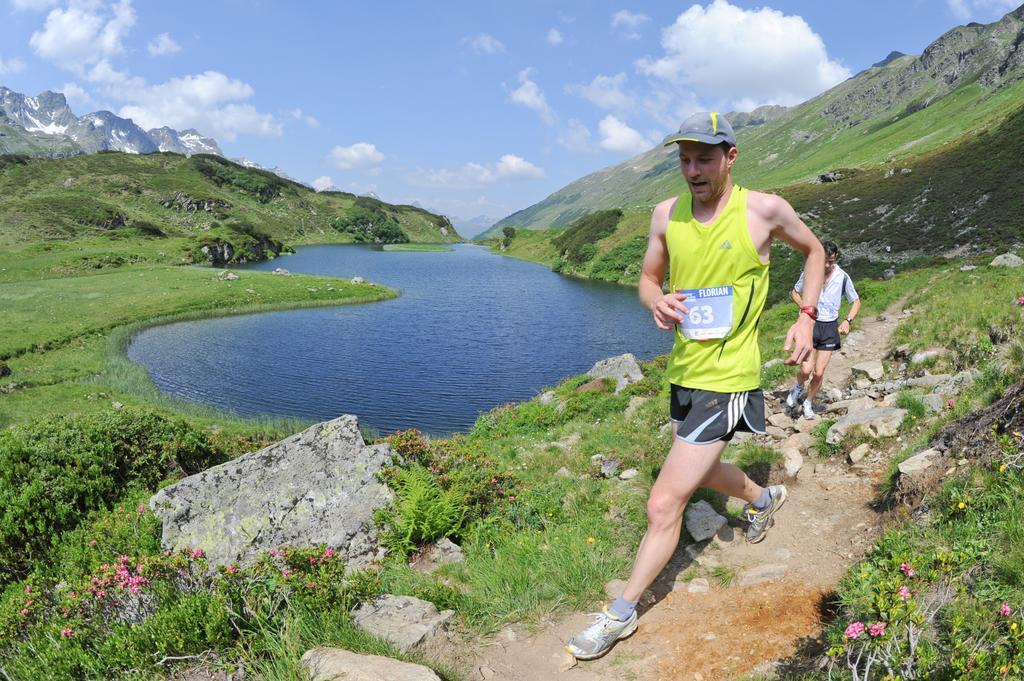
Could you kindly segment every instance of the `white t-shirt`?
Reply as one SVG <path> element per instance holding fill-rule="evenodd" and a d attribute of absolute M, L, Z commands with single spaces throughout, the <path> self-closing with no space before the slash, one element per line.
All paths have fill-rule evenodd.
<path fill-rule="evenodd" d="M 830 322 L 838 319 L 841 302 L 844 294 L 848 302 L 852 302 L 860 298 L 848 274 L 837 265 L 825 283 L 817 304 L 818 310 L 818 321 Z M 793 289 L 799 294 L 803 293 L 804 273 L 801 272 L 800 276 Z"/>

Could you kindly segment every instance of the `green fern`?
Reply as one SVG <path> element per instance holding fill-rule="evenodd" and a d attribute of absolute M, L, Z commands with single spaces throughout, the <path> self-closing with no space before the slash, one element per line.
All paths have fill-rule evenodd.
<path fill-rule="evenodd" d="M 444 490 L 436 483 L 426 469 L 418 465 L 398 470 L 392 483 L 396 496 L 391 515 L 386 521 L 387 527 L 385 541 L 391 551 L 405 555 L 423 543 L 454 535 L 461 529 L 469 511 L 464 491 L 459 487 Z"/>

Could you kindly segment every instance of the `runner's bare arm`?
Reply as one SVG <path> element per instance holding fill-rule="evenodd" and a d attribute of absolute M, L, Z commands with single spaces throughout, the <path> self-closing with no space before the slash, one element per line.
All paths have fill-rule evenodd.
<path fill-rule="evenodd" d="M 669 257 L 665 237 L 671 212 L 677 199 L 669 199 L 658 204 L 652 214 L 647 250 L 643 260 L 639 286 L 639 296 L 641 301 L 652 313 L 656 325 L 663 330 L 671 330 L 675 324 L 683 321 L 679 310 L 688 311 L 681 302 L 685 297 L 675 293 L 664 294 L 662 284 L 669 261 Z"/>
<path fill-rule="evenodd" d="M 760 195 L 755 208 L 770 227 L 770 238 L 784 241 L 805 257 L 804 282 L 800 298 L 802 306 L 816 306 L 824 283 L 825 253 L 820 241 L 803 222 L 787 201 L 775 195 Z M 801 313 L 797 321 L 789 330 L 784 347 L 788 351 L 792 348 L 792 354 L 784 363 L 791 365 L 799 364 L 811 353 L 814 321 L 809 315 Z"/>
<path fill-rule="evenodd" d="M 803 304 L 801 296 L 795 289 L 791 289 L 791 299 L 795 302 L 797 306 L 802 306 Z"/>

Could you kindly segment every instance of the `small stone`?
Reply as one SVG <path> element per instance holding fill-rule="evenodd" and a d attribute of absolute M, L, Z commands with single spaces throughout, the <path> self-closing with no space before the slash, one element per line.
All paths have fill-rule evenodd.
<path fill-rule="evenodd" d="M 787 449 L 782 452 L 784 459 L 784 466 L 787 477 L 795 478 L 803 466 L 803 458 L 798 449 Z"/>
<path fill-rule="evenodd" d="M 624 354 L 599 361 L 586 373 L 594 378 L 612 378 L 616 383 L 615 393 L 619 392 L 630 384 L 638 382 L 644 378 L 642 370 L 635 356 L 629 352 Z"/>
<path fill-rule="evenodd" d="M 727 524 L 727 519 L 717 513 L 707 501 L 702 500 L 688 506 L 684 514 L 686 529 L 697 542 L 712 538 L 723 525 Z"/>
<path fill-rule="evenodd" d="M 957 462 L 957 466 L 967 466 L 969 462 L 968 459 L 964 458 L 960 458 Z"/>
<path fill-rule="evenodd" d="M 565 651 L 557 654 L 559 662 L 558 669 L 559 667 L 559 672 L 563 673 L 567 672 L 577 665 L 576 657 L 567 651 Z"/>
<path fill-rule="evenodd" d="M 1008 252 L 998 256 L 991 261 L 990 266 L 993 267 L 1003 267 L 1016 268 L 1024 266 L 1024 259 L 1012 253 Z"/>
<path fill-rule="evenodd" d="M 702 578 L 697 578 L 689 581 L 687 588 L 688 593 L 707 593 L 710 589 L 710 584 L 708 579 Z"/>
<path fill-rule="evenodd" d="M 788 434 L 787 431 L 779 427 L 772 425 L 768 425 L 766 428 L 766 432 L 771 438 L 778 440 L 782 440 L 786 439 Z"/>
<path fill-rule="evenodd" d="M 364 278 L 360 276 L 355 276 L 351 278 L 350 283 L 355 285 L 362 284 L 366 281 L 365 280 Z"/>
<path fill-rule="evenodd" d="M 546 391 L 540 395 L 539 400 L 540 403 L 545 405 L 549 404 L 553 402 L 555 398 L 555 393 L 552 391 Z"/>
<path fill-rule="evenodd" d="M 940 454 L 936 449 L 927 449 L 905 460 L 898 465 L 898 469 L 902 475 L 911 475 L 924 470 L 930 467 L 934 464 L 933 458 L 937 458 Z"/>
<path fill-rule="evenodd" d="M 854 380 L 853 384 L 856 389 L 861 390 L 865 390 L 872 386 L 870 379 L 864 378 L 860 378 L 855 380 Z"/>
<path fill-rule="evenodd" d="M 606 478 L 611 478 L 615 476 L 621 463 L 618 459 L 609 459 L 601 462 L 601 475 Z"/>
<path fill-rule="evenodd" d="M 788 570 L 787 566 L 780 564 L 765 564 L 741 572 L 738 578 L 739 585 L 744 586 L 774 581 L 783 578 Z"/>
<path fill-rule="evenodd" d="M 671 434 L 672 430 L 672 422 L 670 421 L 662 425 L 659 429 L 659 433 L 662 435 L 667 435 Z"/>
<path fill-rule="evenodd" d="M 884 374 L 884 368 L 880 362 L 876 360 L 864 361 L 853 366 L 851 370 L 855 378 L 865 377 L 874 381 L 880 380 Z"/>
<path fill-rule="evenodd" d="M 495 678 L 496 672 L 491 668 L 487 666 L 480 666 L 478 670 L 480 675 L 481 679 L 488 680 Z"/>
<path fill-rule="evenodd" d="M 113 409 L 116 410 L 120 410 L 125 406 L 120 402 L 115 400 L 112 404 Z"/>
<path fill-rule="evenodd" d="M 960 271 L 963 272 L 968 272 L 977 269 L 977 266 L 973 265 L 965 265 L 961 267 L 960 266 Z"/>
<path fill-rule="evenodd" d="M 638 474 L 638 469 L 631 468 L 626 470 L 619 474 L 619 478 L 624 481 L 629 480 L 635 478 Z"/>
<path fill-rule="evenodd" d="M 917 364 L 922 363 L 934 358 L 945 356 L 948 354 L 948 350 L 943 347 L 933 347 L 914 353 L 910 358 L 910 364 Z"/>
<path fill-rule="evenodd" d="M 556 471 L 555 476 L 561 478 L 572 478 L 572 473 L 566 467 L 562 467 Z"/>
<path fill-rule="evenodd" d="M 793 419 L 784 413 L 777 413 L 770 416 L 769 415 L 768 422 L 772 425 L 782 429 L 790 428 L 793 424 Z"/>
<path fill-rule="evenodd" d="M 851 464 L 859 463 L 870 451 L 870 446 L 866 443 L 862 443 L 853 449 L 848 455 L 848 459 Z"/>

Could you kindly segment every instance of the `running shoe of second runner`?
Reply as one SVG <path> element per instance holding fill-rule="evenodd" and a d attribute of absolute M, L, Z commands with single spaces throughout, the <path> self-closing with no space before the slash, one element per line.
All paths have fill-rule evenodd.
<path fill-rule="evenodd" d="M 774 515 L 784 504 L 788 495 L 785 485 L 775 485 L 768 488 L 770 502 L 765 509 L 759 510 L 751 504 L 747 504 L 744 508 L 744 515 L 749 524 L 746 533 L 746 540 L 751 543 L 758 543 L 764 539 L 769 528 L 774 525 Z"/>
<path fill-rule="evenodd" d="M 805 419 L 812 420 L 816 417 L 816 415 L 813 409 L 813 405 L 811 399 L 805 399 L 803 403 L 803 415 Z"/>
<path fill-rule="evenodd" d="M 600 657 L 609 651 L 618 640 L 628 637 L 637 630 L 637 615 L 635 611 L 625 620 L 616 619 L 605 607 L 600 613 L 596 613 L 594 622 L 582 632 L 573 637 L 565 647 L 575 658 L 583 660 L 590 660 Z"/>
<path fill-rule="evenodd" d="M 803 386 L 796 384 L 790 391 L 785 401 L 786 406 L 791 409 L 796 407 L 800 395 L 802 391 Z"/>

